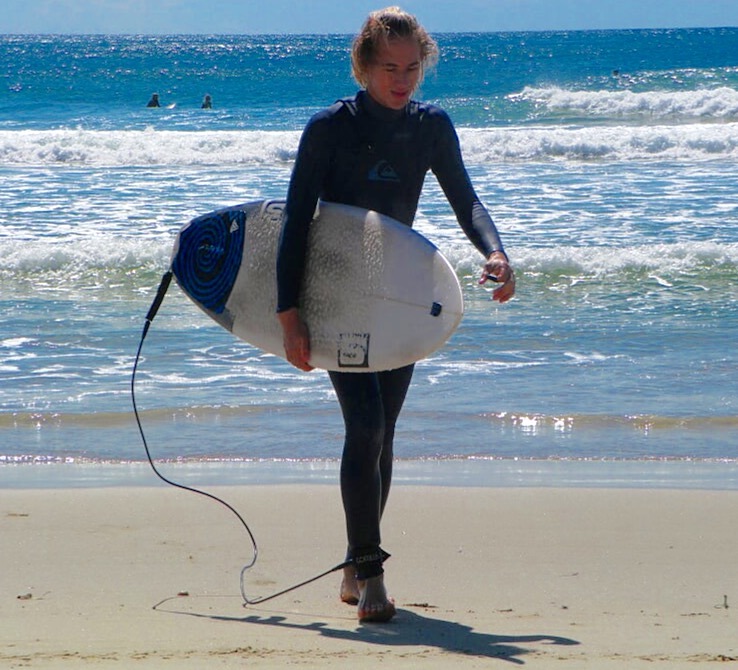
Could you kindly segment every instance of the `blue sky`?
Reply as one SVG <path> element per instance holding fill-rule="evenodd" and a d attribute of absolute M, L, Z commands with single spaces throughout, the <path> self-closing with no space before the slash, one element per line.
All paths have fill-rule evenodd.
<path fill-rule="evenodd" d="M 622 28 L 646 28 L 738 26 L 738 0 L 420 0 L 367 2 L 363 0 L 3 0 L 4 9 L 0 14 L 0 33 L 354 33 L 369 11 L 390 4 L 398 4 L 415 14 L 431 32 Z"/>

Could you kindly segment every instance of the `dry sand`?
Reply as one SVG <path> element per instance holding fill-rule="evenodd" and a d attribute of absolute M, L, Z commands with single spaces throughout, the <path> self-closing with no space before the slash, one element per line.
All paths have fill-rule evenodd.
<path fill-rule="evenodd" d="M 0 668 L 331 668 L 485 668 L 496 667 L 629 669 L 722 667 L 738 660 L 738 491 L 394 487 L 384 523 L 384 548 L 394 554 L 386 565 L 386 581 L 398 607 L 398 616 L 389 624 L 358 625 L 354 609 L 338 601 L 338 572 L 260 606 L 244 607 L 239 590 L 240 569 L 252 557 L 249 538 L 233 514 L 210 500 L 169 487 L 7 490 L 0 496 Z M 222 487 L 210 490 L 234 505 L 248 521 L 259 543 L 260 557 L 245 579 L 249 597 L 265 596 L 335 566 L 343 558 L 344 534 L 338 487 L 324 485 Z"/>

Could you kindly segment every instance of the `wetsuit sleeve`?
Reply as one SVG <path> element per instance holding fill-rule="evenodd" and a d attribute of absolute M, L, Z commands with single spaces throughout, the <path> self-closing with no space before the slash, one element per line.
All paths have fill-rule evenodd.
<path fill-rule="evenodd" d="M 318 200 L 321 194 L 330 159 L 331 149 L 330 124 L 326 118 L 316 115 L 307 125 L 301 137 L 288 191 L 284 217 L 277 255 L 277 313 L 298 306 L 300 293 L 305 266 L 308 234 Z"/>
<path fill-rule="evenodd" d="M 436 137 L 437 140 L 432 161 L 431 167 L 454 211 L 460 225 L 467 236 L 474 245 L 486 258 L 494 251 L 504 251 L 498 231 L 491 217 L 484 206 L 479 200 L 472 185 L 462 159 L 458 137 L 451 121 L 447 115 L 439 110 L 436 119 L 438 125 Z"/>

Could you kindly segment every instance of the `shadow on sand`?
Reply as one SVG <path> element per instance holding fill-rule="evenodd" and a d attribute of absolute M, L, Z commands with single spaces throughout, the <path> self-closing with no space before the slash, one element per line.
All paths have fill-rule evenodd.
<path fill-rule="evenodd" d="M 543 634 L 535 635 L 506 636 L 481 632 L 459 622 L 427 617 L 406 609 L 398 609 L 397 616 L 388 624 L 356 624 L 355 628 L 348 628 L 323 621 L 300 623 L 280 614 L 251 614 L 241 617 L 197 613 L 165 608 L 165 604 L 173 599 L 168 599 L 154 606 L 155 611 L 202 618 L 218 621 L 241 622 L 246 624 L 316 632 L 327 638 L 378 645 L 385 647 L 428 647 L 469 657 L 494 658 L 521 665 L 525 664 L 521 657 L 532 652 L 519 645 L 541 643 L 547 645 L 579 645 L 578 641 L 568 638 Z"/>

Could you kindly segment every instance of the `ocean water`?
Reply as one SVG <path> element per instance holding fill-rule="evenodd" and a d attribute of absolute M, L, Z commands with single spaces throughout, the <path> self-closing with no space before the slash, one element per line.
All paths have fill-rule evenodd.
<path fill-rule="evenodd" d="M 399 480 L 443 483 L 698 486 L 738 488 L 738 353 L 738 29 L 698 29 L 438 35 L 442 59 L 417 96 L 444 106 L 455 121 L 472 181 L 496 220 L 518 275 L 518 297 L 501 307 L 476 283 L 480 259 L 461 232 L 434 178 L 428 175 L 415 226 L 446 253 L 463 284 L 467 313 L 448 345 L 419 364 L 396 439 Z M 354 91 L 348 60 L 349 36 L 20 36 L 0 35 L 0 476 L 7 485 L 97 485 L 152 482 L 131 406 L 131 371 L 146 313 L 168 263 L 175 234 L 189 219 L 217 207 L 285 194 L 301 130 L 311 113 Z M 193 483 L 302 480 L 335 481 L 343 424 L 324 372 L 306 374 L 237 340 L 198 311 L 173 285 L 146 339 L 135 387 L 140 416 L 152 454 L 166 473 Z M 213 95 L 214 109 L 199 109 L 204 94 Z M 145 108 L 155 90 L 164 107 Z"/>

